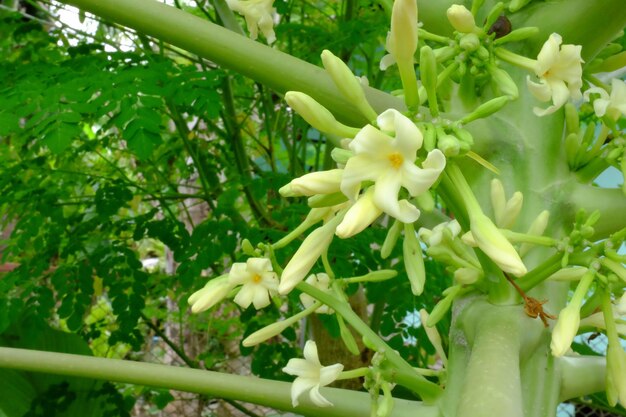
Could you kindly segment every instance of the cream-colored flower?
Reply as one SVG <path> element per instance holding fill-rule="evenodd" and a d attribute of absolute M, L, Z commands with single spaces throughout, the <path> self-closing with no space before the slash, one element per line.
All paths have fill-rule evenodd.
<path fill-rule="evenodd" d="M 251 39 L 257 39 L 259 29 L 269 44 L 273 43 L 276 39 L 273 27 L 274 23 L 274 17 L 276 10 L 272 6 L 274 0 L 227 0 L 228 7 L 233 10 L 244 16 L 250 35 Z"/>
<path fill-rule="evenodd" d="M 560 357 L 569 351 L 572 342 L 578 331 L 580 322 L 580 314 L 579 307 L 575 305 L 569 305 L 560 312 L 555 326 L 552 332 L 551 349 L 553 356 Z"/>
<path fill-rule="evenodd" d="M 343 170 L 341 169 L 333 169 L 325 171 L 313 172 L 302 176 L 293 180 L 288 184 L 279 190 L 280 194 L 286 197 L 305 196 L 310 196 L 318 194 L 329 194 L 341 191 L 340 190 L 340 186 Z"/>
<path fill-rule="evenodd" d="M 331 293 L 330 284 L 330 277 L 325 273 L 320 273 L 316 274 L 312 274 L 307 278 L 305 282 L 322 291 L 327 293 Z M 302 293 L 300 295 L 300 300 L 306 309 L 312 306 L 316 300 L 308 294 Z M 334 310 L 330 309 L 327 305 L 323 305 L 314 311 L 319 314 L 332 314 Z"/>
<path fill-rule="evenodd" d="M 441 223 L 437 225 L 431 230 L 422 227 L 418 231 L 418 235 L 423 242 L 427 243 L 429 247 L 439 245 L 442 241 L 444 237 L 444 233 L 449 233 L 451 238 L 457 237 L 461 231 L 460 225 L 456 219 L 451 221 Z"/>
<path fill-rule="evenodd" d="M 552 105 L 545 109 L 534 107 L 534 113 L 540 117 L 553 113 L 566 103 L 570 97 L 577 99 L 582 97 L 581 91 L 582 83 L 582 62 L 580 45 L 561 45 L 562 37 L 554 32 L 544 44 L 536 60 L 534 71 L 539 79 L 539 83 L 533 82 L 527 76 L 527 84 L 531 93 L 541 102 L 552 101 Z"/>
<path fill-rule="evenodd" d="M 319 391 L 320 387 L 328 385 L 337 379 L 343 370 L 343 364 L 336 364 L 328 366 L 322 366 L 319 360 L 317 350 L 316 343 L 310 340 L 306 342 L 304 349 L 304 359 L 294 358 L 289 360 L 288 364 L 283 368 L 283 372 L 297 377 L 292 384 L 291 391 L 292 404 L 295 408 L 299 404 L 298 400 L 300 396 L 308 391 L 311 401 L 316 405 L 320 407 L 326 407 L 334 405 L 321 395 Z"/>
<path fill-rule="evenodd" d="M 188 302 L 191 306 L 191 311 L 194 313 L 198 313 L 206 310 L 212 307 L 225 298 L 234 287 L 229 281 L 228 275 L 224 275 L 217 278 L 210 280 L 202 289 L 195 292 L 188 298 Z"/>
<path fill-rule="evenodd" d="M 239 291 L 233 301 L 243 308 L 247 308 L 252 303 L 257 310 L 263 308 L 270 304 L 270 297 L 276 294 L 278 287 L 278 280 L 277 275 L 273 270 L 270 260 L 265 258 L 250 258 L 244 263 L 234 263 L 232 266 L 228 276 L 228 281 L 234 287 L 241 284 Z"/>
<path fill-rule="evenodd" d="M 399 200 L 398 195 L 402 186 L 413 196 L 426 192 L 438 178 L 446 163 L 445 156 L 437 149 L 430 152 L 420 168 L 415 164 L 417 151 L 421 148 L 423 139 L 420 131 L 411 120 L 394 109 L 390 109 L 377 116 L 377 122 L 380 130 L 367 124 L 348 145 L 355 154 L 346 164 L 341 181 L 341 190 L 351 201 L 357 201 L 362 181 L 374 181 L 373 202 L 380 210 L 405 223 L 412 223 L 419 217 L 420 211 L 405 199 Z"/>
<path fill-rule="evenodd" d="M 596 93 L 601 96 L 593 101 L 594 111 L 598 117 L 602 117 L 605 115 L 616 121 L 621 116 L 626 116 L 626 84 L 623 80 L 614 78 L 612 82 L 611 92 L 610 95 L 603 89 L 596 86 L 585 91 L 584 96 L 585 100 L 589 100 L 590 95 Z"/>

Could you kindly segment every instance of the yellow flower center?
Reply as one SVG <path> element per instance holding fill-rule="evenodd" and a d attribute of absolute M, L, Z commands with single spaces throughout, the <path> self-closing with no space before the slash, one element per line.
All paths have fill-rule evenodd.
<path fill-rule="evenodd" d="M 401 154 L 397 152 L 394 152 L 388 156 L 388 158 L 393 168 L 398 169 L 402 165 L 404 160 Z"/>
<path fill-rule="evenodd" d="M 258 274 L 254 274 L 252 278 L 252 282 L 253 282 L 257 284 L 261 282 L 262 281 L 262 277 Z"/>

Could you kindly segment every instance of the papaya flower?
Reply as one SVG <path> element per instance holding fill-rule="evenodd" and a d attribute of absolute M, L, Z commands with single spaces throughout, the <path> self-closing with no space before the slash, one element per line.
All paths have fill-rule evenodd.
<path fill-rule="evenodd" d="M 230 9 L 244 16 L 248 30 L 249 30 L 251 39 L 257 39 L 259 29 L 264 36 L 268 44 L 273 43 L 276 39 L 273 27 L 274 23 L 274 16 L 276 11 L 273 7 L 273 0 L 226 0 Z"/>
<path fill-rule="evenodd" d="M 273 270 L 270 260 L 265 258 L 250 258 L 244 263 L 234 263 L 228 275 L 228 283 L 234 287 L 242 285 L 233 301 L 243 308 L 247 308 L 252 303 L 257 310 L 263 308 L 270 304 L 270 296 L 275 295 L 278 289 L 278 279 L 277 275 Z"/>
<path fill-rule="evenodd" d="M 580 315 L 579 306 L 575 305 L 569 305 L 560 312 L 555 326 L 552 332 L 551 349 L 553 356 L 560 357 L 567 353 L 578 331 L 580 323 Z"/>
<path fill-rule="evenodd" d="M 330 277 L 326 273 L 310 274 L 305 282 L 322 291 L 327 293 L 331 293 L 330 284 Z M 316 300 L 312 297 L 305 293 L 300 293 L 300 300 L 305 308 L 309 308 L 314 304 Z M 332 314 L 334 311 L 326 305 L 323 305 L 315 310 L 315 313 L 320 314 Z"/>
<path fill-rule="evenodd" d="M 422 147 L 423 135 L 413 122 L 395 109 L 388 109 L 376 118 L 380 130 L 371 125 L 366 125 L 349 144 L 349 149 L 355 153 L 347 162 L 343 172 L 340 186 L 341 190 L 351 201 L 355 202 L 359 196 L 362 181 L 374 181 L 373 202 L 378 209 L 405 223 L 413 223 L 420 216 L 420 211 L 406 199 L 399 200 L 398 195 L 402 186 L 413 196 L 426 192 L 436 181 L 446 165 L 446 159 L 442 152 L 436 149 L 428 153 L 420 168 L 416 165 L 417 151 Z"/>
<path fill-rule="evenodd" d="M 316 405 L 320 407 L 328 407 L 334 405 L 319 393 L 319 388 L 328 385 L 337 379 L 343 370 L 343 365 L 338 363 L 330 366 L 322 366 L 319 360 L 316 343 L 310 340 L 306 342 L 304 349 L 304 359 L 296 358 L 292 358 L 283 369 L 283 372 L 297 377 L 292 384 L 291 389 L 291 393 L 292 405 L 295 407 L 299 405 L 299 397 L 308 391 L 310 400 Z"/>
<path fill-rule="evenodd" d="M 582 46 L 568 44 L 562 45 L 562 37 L 556 33 L 552 33 L 541 49 L 535 62 L 534 71 L 539 79 L 538 83 L 531 81 L 530 77 L 527 77 L 527 84 L 531 94 L 540 101 L 545 102 L 552 101 L 552 105 L 544 109 L 536 107 L 532 110 L 538 116 L 545 116 L 553 113 L 565 104 L 569 98 L 580 99 L 582 95 L 580 90 L 582 86 L 582 63 L 581 52 Z"/>
<path fill-rule="evenodd" d="M 225 298 L 234 287 L 228 280 L 228 276 L 227 274 L 211 280 L 201 289 L 195 292 L 188 298 L 188 302 L 191 306 L 191 311 L 194 313 L 198 313 L 209 309 Z"/>
<path fill-rule="evenodd" d="M 612 81 L 610 96 L 604 89 L 597 87 L 596 86 L 585 91 L 584 96 L 585 100 L 589 100 L 590 95 L 595 93 L 601 96 L 592 101 L 595 113 L 598 117 L 603 117 L 606 115 L 613 120 L 617 120 L 621 116 L 626 116 L 626 82 L 615 77 Z"/>

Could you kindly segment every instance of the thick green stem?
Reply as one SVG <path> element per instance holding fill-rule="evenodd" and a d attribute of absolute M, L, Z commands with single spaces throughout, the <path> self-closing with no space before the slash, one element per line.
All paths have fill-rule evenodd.
<path fill-rule="evenodd" d="M 574 398 L 580 397 L 605 390 L 606 384 L 606 358 L 598 356 L 580 356 L 578 357 L 565 357 L 559 358 L 561 365 L 561 384 L 560 401 L 565 401 Z"/>
<path fill-rule="evenodd" d="M 331 79 L 321 68 L 259 43 L 198 17 L 153 0 L 65 0 L 62 2 L 74 5 L 84 10 L 164 41 L 217 63 L 221 66 L 232 69 L 261 83 L 281 93 L 291 90 L 301 91 L 311 96 L 334 113 L 342 121 L 351 125 L 362 125 L 368 122 L 356 111 L 354 106 L 339 94 Z M 405 109 L 401 100 L 383 92 L 368 87 L 364 89 L 368 101 L 379 113 L 389 108 Z"/>
<path fill-rule="evenodd" d="M 123 360 L 99 358 L 87 356 L 31 350 L 0 347 L 0 368 L 82 377 L 178 390 L 209 395 L 221 398 L 234 399 L 266 406 L 281 410 L 293 411 L 303 416 L 317 417 L 321 414 L 330 417 L 357 417 L 369 415 L 370 399 L 368 394 L 359 392 L 332 388 L 321 388 L 321 393 L 335 406 L 322 409 L 312 404 L 306 395 L 301 397 L 299 407 L 292 407 L 290 395 L 290 383 L 209 371 Z M 392 417 L 436 417 L 438 409 L 413 401 L 396 399 Z"/>
<path fill-rule="evenodd" d="M 520 373 L 520 323 L 522 313 L 519 308 L 499 307 L 486 304 L 478 305 L 478 309 L 464 318 L 469 321 L 466 332 L 472 346 L 466 375 L 457 412 L 457 417 L 477 417 L 494 416 L 523 417 L 522 392 Z"/>

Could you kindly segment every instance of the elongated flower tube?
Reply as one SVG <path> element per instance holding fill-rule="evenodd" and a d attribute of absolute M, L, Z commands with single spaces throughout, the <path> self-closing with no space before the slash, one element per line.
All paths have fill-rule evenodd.
<path fill-rule="evenodd" d="M 347 126 L 337 121 L 331 112 L 311 97 L 306 94 L 301 92 L 290 91 L 285 94 L 285 99 L 289 106 L 301 116 L 308 123 L 315 128 L 322 132 L 336 135 L 342 138 L 351 138 L 355 136 L 359 129 Z"/>
<path fill-rule="evenodd" d="M 470 213 L 470 228 L 473 236 L 479 248 L 505 272 L 510 273 L 518 277 L 525 275 L 527 270 L 520 257 L 513 246 L 502 234 L 495 225 L 488 217 L 481 213 Z"/>
<path fill-rule="evenodd" d="M 374 187 L 370 187 L 363 195 L 359 197 L 357 201 L 349 208 L 343 220 L 336 229 L 336 235 L 341 238 L 347 238 L 355 235 L 359 233 L 371 224 L 382 214 L 382 210 L 377 207 L 374 201 Z"/>
<path fill-rule="evenodd" d="M 406 200 L 398 200 L 398 194 L 402 186 L 413 196 L 426 192 L 438 178 L 446 163 L 445 156 L 437 149 L 430 152 L 420 168 L 415 165 L 417 151 L 422 147 L 422 134 L 412 121 L 396 110 L 390 108 L 377 117 L 377 121 L 381 131 L 370 125 L 366 125 L 348 145 L 355 155 L 349 159 L 344 169 L 340 187 L 342 192 L 353 201 L 357 201 L 362 181 L 375 181 L 373 201 L 378 208 L 393 217 L 405 223 L 412 223 L 419 217 L 420 211 Z M 388 132 L 396 136 L 389 136 Z"/>
<path fill-rule="evenodd" d="M 607 398 L 610 404 L 614 407 L 618 401 L 622 406 L 626 406 L 626 353 L 619 343 L 613 343 L 609 342 L 609 346 L 607 352 Z"/>
<path fill-rule="evenodd" d="M 244 263 L 234 263 L 229 273 L 228 278 L 230 284 L 234 286 L 240 285 L 242 286 L 233 301 L 243 308 L 247 308 L 252 303 L 257 310 L 263 308 L 270 304 L 270 296 L 276 293 L 278 286 L 278 281 L 277 274 L 273 272 L 270 260 L 265 258 L 250 258 Z"/>
<path fill-rule="evenodd" d="M 295 358 L 291 359 L 283 369 L 283 372 L 297 377 L 294 381 L 291 387 L 291 393 L 292 405 L 295 407 L 299 405 L 299 398 L 308 391 L 311 401 L 316 405 L 320 407 L 328 407 L 334 405 L 319 393 L 319 388 L 328 385 L 337 379 L 343 370 L 343 365 L 338 363 L 330 366 L 322 366 L 319 359 L 315 342 L 310 340 L 306 342 L 304 349 L 304 359 Z"/>
<path fill-rule="evenodd" d="M 570 306 L 572 305 L 566 307 L 560 312 L 555 326 L 552 333 L 552 338 L 550 346 L 553 356 L 560 357 L 569 351 L 570 347 L 579 328 L 580 322 L 580 311 L 578 306 Z"/>
<path fill-rule="evenodd" d="M 304 279 L 320 256 L 326 251 L 332 241 L 336 228 L 343 218 L 343 213 L 340 213 L 324 225 L 316 229 L 305 238 L 303 242 L 285 268 L 281 276 L 278 290 L 281 295 L 287 294 L 299 283 Z"/>
<path fill-rule="evenodd" d="M 536 115 L 543 116 L 553 113 L 565 104 L 569 98 L 580 99 L 582 95 L 580 90 L 582 86 L 582 62 L 580 45 L 561 45 L 562 37 L 554 32 L 544 44 L 536 60 L 534 71 L 539 79 L 539 83 L 533 82 L 527 76 L 527 84 L 530 91 L 538 100 L 543 102 L 552 101 L 552 105 L 544 109 L 536 107 L 533 110 Z"/>
<path fill-rule="evenodd" d="M 228 280 L 228 273 L 217 278 L 211 280 L 200 290 L 195 292 L 188 298 L 188 302 L 191 306 L 191 311 L 194 313 L 198 313 L 209 309 L 224 299 L 234 287 Z"/>
<path fill-rule="evenodd" d="M 273 28 L 274 22 L 274 15 L 276 11 L 272 6 L 274 0 L 227 0 L 227 4 L 232 10 L 237 12 L 244 16 L 248 30 L 249 30 L 251 39 L 257 39 L 259 29 L 264 36 L 269 44 L 273 43 L 276 39 Z"/>
<path fill-rule="evenodd" d="M 324 50 L 321 55 L 323 66 L 332 79 L 336 86 L 345 98 L 349 100 L 368 120 L 374 120 L 377 114 L 368 102 L 366 98 L 362 85 L 343 61 L 328 50 Z"/>
<path fill-rule="evenodd" d="M 333 169 L 331 170 L 315 172 L 307 174 L 293 180 L 288 184 L 280 189 L 279 192 L 283 197 L 310 196 L 318 194 L 331 194 L 340 191 L 340 187 L 343 169 Z"/>
<path fill-rule="evenodd" d="M 615 77 L 612 81 L 611 91 L 610 95 L 603 89 L 596 86 L 585 91 L 584 96 L 585 100 L 589 100 L 591 94 L 597 93 L 601 96 L 593 101 L 594 111 L 598 117 L 603 117 L 606 115 L 613 120 L 617 120 L 621 116 L 626 116 L 626 82 Z"/>

